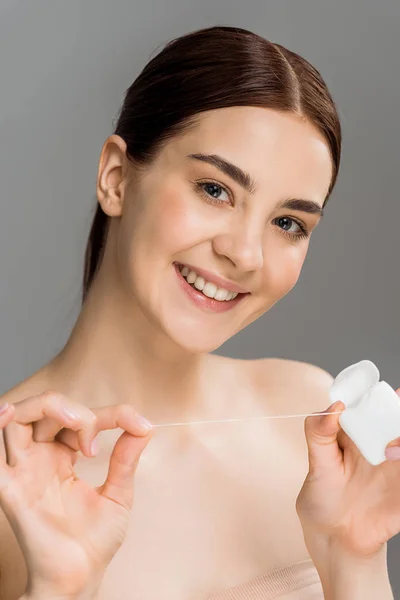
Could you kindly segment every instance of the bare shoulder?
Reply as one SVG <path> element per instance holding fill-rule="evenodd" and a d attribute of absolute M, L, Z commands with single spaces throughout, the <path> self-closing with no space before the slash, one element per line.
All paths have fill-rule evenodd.
<path fill-rule="evenodd" d="M 297 360 L 271 357 L 252 359 L 240 359 L 217 355 L 210 355 L 211 375 L 217 379 L 223 381 L 226 389 L 228 380 L 236 390 L 246 391 L 246 401 L 251 397 L 263 406 L 267 403 L 274 410 L 274 404 L 288 412 L 292 410 L 310 413 L 325 410 L 331 403 L 329 399 L 329 390 L 333 382 L 334 378 L 328 371 L 316 365 Z"/>
<path fill-rule="evenodd" d="M 0 394 L 0 404 L 9 403 L 14 403 L 34 395 L 40 394 L 48 389 L 48 380 L 46 367 L 42 367 L 42 368 L 23 380 L 14 385 L 13 387 L 7 390 L 2 394 Z"/>
<path fill-rule="evenodd" d="M 263 358 L 249 361 L 248 368 L 251 375 L 251 380 L 255 390 L 265 394 L 272 388 L 280 390 L 290 404 L 297 409 L 301 409 L 310 413 L 325 410 L 331 403 L 329 399 L 329 390 L 333 382 L 334 378 L 328 371 L 316 365 L 296 360 L 277 358 Z"/>

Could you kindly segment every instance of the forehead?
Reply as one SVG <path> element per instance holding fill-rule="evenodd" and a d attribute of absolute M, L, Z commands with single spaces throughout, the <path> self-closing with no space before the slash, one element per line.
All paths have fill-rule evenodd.
<path fill-rule="evenodd" d="M 280 195 L 301 195 L 322 203 L 327 193 L 332 174 L 332 161 L 328 145 L 324 137 L 313 124 L 300 116 L 267 108 L 246 107 L 232 107 L 208 111 L 199 115 L 197 126 L 171 145 L 169 156 L 171 160 L 194 162 L 186 158 L 187 154 L 199 152 L 218 154 L 251 174 L 257 183 L 259 189 Z"/>

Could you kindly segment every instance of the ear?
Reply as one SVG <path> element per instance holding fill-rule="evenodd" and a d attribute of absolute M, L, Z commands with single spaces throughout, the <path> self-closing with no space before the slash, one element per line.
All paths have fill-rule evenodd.
<path fill-rule="evenodd" d="M 103 145 L 99 161 L 96 188 L 98 200 L 105 214 L 112 217 L 117 217 L 122 215 L 127 172 L 128 167 L 126 156 L 126 143 L 120 136 L 113 134 L 107 138 Z"/>

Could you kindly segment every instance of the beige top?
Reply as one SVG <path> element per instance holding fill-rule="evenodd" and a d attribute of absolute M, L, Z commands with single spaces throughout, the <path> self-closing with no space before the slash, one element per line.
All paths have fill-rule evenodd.
<path fill-rule="evenodd" d="M 307 559 L 282 568 L 276 569 L 265 575 L 260 576 L 245 583 L 223 591 L 211 596 L 206 600 L 273 600 L 277 599 L 282 600 L 324 600 L 323 588 L 317 571 L 311 559 Z"/>

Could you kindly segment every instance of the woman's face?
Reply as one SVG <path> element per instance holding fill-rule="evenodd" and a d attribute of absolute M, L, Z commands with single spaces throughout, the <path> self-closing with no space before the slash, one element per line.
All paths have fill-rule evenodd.
<path fill-rule="evenodd" d="M 295 115 L 257 107 L 233 107 L 201 113 L 197 128 L 168 144 L 138 184 L 134 179 L 124 189 L 120 218 L 114 220 L 110 235 L 116 236 L 116 265 L 127 301 L 135 303 L 147 319 L 176 343 L 192 352 L 208 352 L 217 348 L 232 336 L 266 312 L 292 289 L 298 280 L 307 252 L 311 233 L 320 220 L 319 213 L 277 206 L 289 198 L 307 200 L 321 207 L 327 194 L 332 174 L 332 165 L 329 149 L 323 137 L 314 126 Z M 190 293 L 195 290 L 176 272 L 176 263 L 208 271 L 210 283 L 214 275 L 230 282 L 216 287 L 230 289 L 234 283 L 248 293 L 243 296 L 239 295 L 232 301 L 213 299 L 214 309 L 202 292 L 196 301 Z M 251 192 L 232 176 L 205 160 L 190 158 L 191 154 L 217 156 L 250 175 L 256 188 Z M 115 134 L 109 140 L 117 140 L 116 153 L 120 148 L 123 161 L 125 142 Z M 212 295 L 215 289 L 212 285 L 205 288 Z M 103 169 L 112 168 L 105 162 Z M 201 288 L 202 280 L 195 282 Z M 217 310 L 222 306 L 230 310 Z"/>

